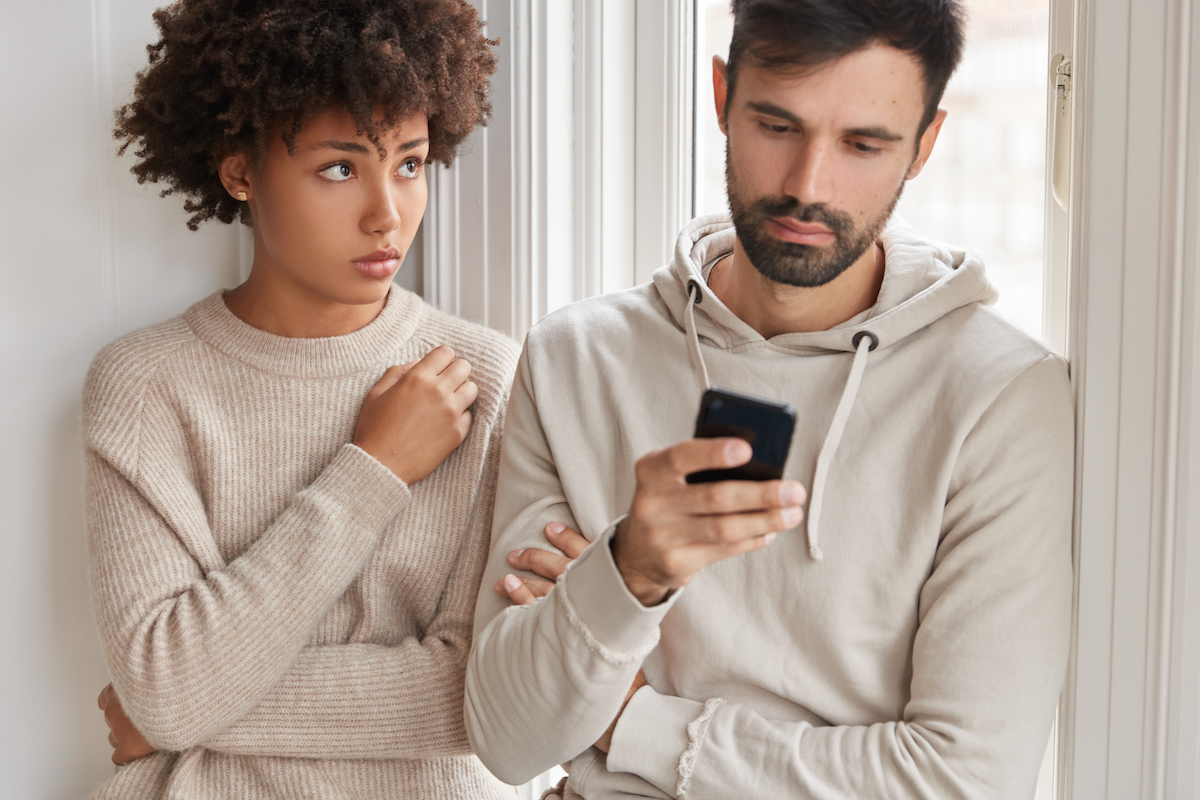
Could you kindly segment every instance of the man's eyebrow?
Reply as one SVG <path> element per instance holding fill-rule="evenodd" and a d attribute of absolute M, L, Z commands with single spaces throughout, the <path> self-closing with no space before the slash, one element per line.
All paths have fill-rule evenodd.
<path fill-rule="evenodd" d="M 746 104 L 757 112 L 782 119 L 802 127 L 805 120 L 784 108 L 768 102 L 751 101 Z M 905 138 L 901 135 L 880 126 L 853 128 L 846 131 L 848 135 L 890 142 L 901 141 Z"/>
<path fill-rule="evenodd" d="M 323 149 L 331 149 L 359 154 L 367 154 L 371 151 L 366 145 L 355 141 L 325 140 L 313 144 L 310 148 L 314 150 Z M 403 143 L 396 148 L 397 153 L 414 149 L 429 142 L 427 137 L 422 137 Z"/>
<path fill-rule="evenodd" d="M 869 127 L 865 128 L 858 128 L 848 129 L 846 133 L 853 136 L 891 142 L 902 141 L 904 137 L 885 128 L 881 127 Z"/>

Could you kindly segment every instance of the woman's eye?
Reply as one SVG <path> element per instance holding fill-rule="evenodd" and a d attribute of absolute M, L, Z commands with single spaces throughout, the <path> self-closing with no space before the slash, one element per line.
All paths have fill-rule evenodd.
<path fill-rule="evenodd" d="M 420 173 L 422 163 L 419 159 L 413 158 L 405 161 L 401 166 L 398 173 L 401 177 L 410 178 L 416 178 Z"/>
<path fill-rule="evenodd" d="M 352 177 L 353 173 L 349 165 L 343 164 L 335 164 L 321 170 L 319 174 L 327 179 L 338 182 L 342 182 Z"/>

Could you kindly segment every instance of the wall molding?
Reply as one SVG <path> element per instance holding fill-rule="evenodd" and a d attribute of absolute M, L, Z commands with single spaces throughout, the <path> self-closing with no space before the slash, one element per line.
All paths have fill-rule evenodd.
<path fill-rule="evenodd" d="M 1196 449 L 1196 319 L 1200 306 L 1194 279 L 1200 265 L 1195 240 L 1196 200 L 1198 195 L 1196 66 L 1190 55 L 1198 42 L 1190 0 L 1135 0 L 1111 0 L 1078 0 L 1076 30 L 1075 119 L 1071 264 L 1072 323 L 1071 353 L 1078 408 L 1078 465 L 1075 545 L 1077 592 L 1072 664 L 1064 698 L 1059 796 L 1074 800 L 1119 800 L 1198 796 L 1196 711 L 1200 682 L 1196 585 L 1200 581 L 1199 536 L 1188 528 L 1200 497 L 1190 458 Z"/>

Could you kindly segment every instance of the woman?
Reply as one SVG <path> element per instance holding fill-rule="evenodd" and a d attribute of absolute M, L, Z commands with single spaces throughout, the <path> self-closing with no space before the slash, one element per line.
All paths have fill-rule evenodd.
<path fill-rule="evenodd" d="M 102 696 L 118 762 L 135 758 L 99 790 L 96 797 L 512 797 L 469 752 L 462 714 L 463 679 L 476 592 L 486 557 L 503 409 L 516 358 L 515 344 L 495 333 L 435 311 L 390 282 L 414 237 L 426 204 L 426 163 L 449 163 L 459 143 L 491 112 L 485 97 L 495 62 L 473 8 L 464 0 L 183 0 L 154 14 L 161 36 L 137 81 L 134 101 L 117 112 L 116 136 L 136 152 L 135 174 L 185 196 L 192 228 L 209 219 L 250 224 L 255 258 L 246 283 L 202 300 L 175 319 L 123 337 L 100 351 L 88 375 L 84 399 L 89 548 L 97 619 L 113 683 Z"/>

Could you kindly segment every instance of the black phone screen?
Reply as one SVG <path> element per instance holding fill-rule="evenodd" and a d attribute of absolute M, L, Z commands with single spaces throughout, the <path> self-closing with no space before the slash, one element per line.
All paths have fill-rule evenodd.
<path fill-rule="evenodd" d="M 751 445 L 753 453 L 751 461 L 743 466 L 730 469 L 700 471 L 687 476 L 688 483 L 694 483 L 727 480 L 771 480 L 781 478 L 789 450 L 795 423 L 795 410 L 789 405 L 713 387 L 705 392 L 698 415 L 695 434 L 697 438 L 736 437 L 744 439 Z"/>

